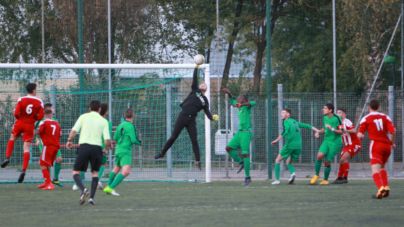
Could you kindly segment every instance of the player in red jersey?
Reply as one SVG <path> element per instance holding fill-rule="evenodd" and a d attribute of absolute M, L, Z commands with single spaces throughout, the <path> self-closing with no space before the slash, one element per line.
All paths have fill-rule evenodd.
<path fill-rule="evenodd" d="M 18 180 L 19 184 L 23 182 L 30 158 L 30 153 L 29 153 L 32 141 L 34 137 L 35 122 L 42 119 L 44 116 L 44 106 L 42 100 L 36 97 L 37 90 L 36 89 L 37 85 L 34 83 L 29 83 L 26 88 L 28 95 L 18 99 L 14 114 L 16 121 L 12 129 L 11 134 L 10 140 L 8 141 L 6 153 L 6 159 L 1 163 L 1 168 L 5 168 L 10 161 L 11 154 L 14 148 L 15 140 L 23 134 L 23 139 L 24 143 L 23 147 L 24 153 L 22 170 Z"/>
<path fill-rule="evenodd" d="M 340 116 L 343 123 L 344 134 L 342 135 L 342 139 L 344 144 L 344 148 L 341 154 L 340 164 L 339 168 L 338 177 L 332 184 L 339 184 L 348 183 L 348 176 L 350 167 L 349 164 L 349 160 L 353 158 L 361 149 L 362 145 L 357 135 L 356 130 L 354 126 L 350 120 L 346 118 L 346 110 L 340 107 L 336 113 Z"/>
<path fill-rule="evenodd" d="M 369 150 L 370 162 L 374 181 L 379 190 L 374 198 L 380 199 L 389 195 L 390 191 L 388 183 L 388 178 L 387 173 L 384 167 L 391 153 L 391 149 L 395 147 L 395 142 L 396 130 L 391 119 L 386 115 L 377 111 L 380 109 L 379 99 L 371 99 L 369 106 L 370 113 L 361 120 L 360 125 L 358 136 L 360 140 L 363 140 L 365 131 L 368 131 L 369 137 L 371 141 Z M 389 131 L 391 138 L 390 140 L 388 136 Z"/>
<path fill-rule="evenodd" d="M 44 111 L 45 115 L 45 120 L 41 122 L 38 129 L 35 133 L 35 135 L 39 135 L 41 139 L 43 146 L 42 153 L 40 159 L 40 166 L 45 180 L 43 184 L 39 185 L 38 184 L 38 188 L 42 188 L 44 190 L 54 190 L 54 187 L 50 177 L 49 167 L 53 167 L 53 164 L 56 158 L 56 156 L 60 147 L 61 128 L 58 122 L 54 120 L 52 120 L 53 112 L 50 108 Z"/>

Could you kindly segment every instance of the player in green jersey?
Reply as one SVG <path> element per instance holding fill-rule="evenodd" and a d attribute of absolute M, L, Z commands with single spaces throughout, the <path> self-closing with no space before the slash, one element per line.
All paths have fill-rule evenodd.
<path fill-rule="evenodd" d="M 226 150 L 233 159 L 239 163 L 239 167 L 237 173 L 240 173 L 243 168 L 245 169 L 245 182 L 241 185 L 247 185 L 251 182 L 250 171 L 250 143 L 252 139 L 253 134 L 251 128 L 251 110 L 255 103 L 254 101 L 249 102 L 246 96 L 243 95 L 238 97 L 236 101 L 233 97 L 231 93 L 228 89 L 224 88 L 220 91 L 228 94 L 230 99 L 229 100 L 238 110 L 239 126 L 238 131 L 227 145 Z M 241 148 L 242 160 L 236 151 L 236 150 Z"/>
<path fill-rule="evenodd" d="M 334 113 L 335 108 L 332 103 L 326 103 L 323 109 L 323 114 L 325 115 L 323 119 L 324 127 L 318 132 L 314 136 L 319 139 L 319 134 L 325 133 L 324 141 L 321 146 L 317 155 L 317 159 L 315 163 L 315 171 L 316 173 L 311 180 L 310 184 L 315 184 L 319 178 L 319 174 L 321 167 L 322 160 L 325 159 L 324 180 L 319 185 L 325 185 L 329 184 L 328 179 L 329 175 L 331 171 L 331 163 L 342 147 L 342 136 L 344 132 L 343 129 L 343 125 L 342 121 L 340 117 Z"/>
<path fill-rule="evenodd" d="M 300 132 L 300 128 L 305 128 L 313 130 L 314 132 L 318 132 L 318 129 L 310 125 L 298 122 L 294 119 L 290 118 L 291 112 L 290 110 L 286 108 L 282 110 L 281 115 L 283 122 L 283 126 L 284 130 L 282 134 L 275 140 L 270 144 L 273 146 L 279 141 L 284 138 L 286 139 L 286 143 L 283 148 L 278 155 L 275 166 L 275 172 L 276 180 L 271 185 L 276 185 L 280 184 L 279 178 L 280 168 L 280 164 L 282 160 L 287 159 L 287 163 L 291 176 L 289 180 L 289 184 L 293 184 L 296 176 L 293 164 L 291 163 L 299 157 L 302 151 L 302 140 Z"/>
<path fill-rule="evenodd" d="M 101 190 L 103 189 L 103 186 L 101 180 L 102 177 L 105 169 L 108 158 L 107 154 L 106 156 L 105 154 L 102 159 L 101 166 L 99 172 L 99 180 L 97 188 Z M 109 127 L 109 131 L 111 136 L 112 136 L 112 124 L 107 118 L 107 116 L 109 112 L 107 103 L 103 103 L 102 102 L 101 107 L 100 115 L 106 119 L 108 123 Z M 102 138 L 102 150 L 105 150 L 105 147 L 104 138 Z"/>
<path fill-rule="evenodd" d="M 62 155 L 60 150 L 59 150 L 56 156 L 54 167 L 54 173 L 53 184 L 63 187 L 64 186 L 59 180 L 59 176 L 61 169 L 61 164 L 63 160 Z M 52 104 L 50 103 L 46 103 L 44 106 L 44 110 L 50 109 L 51 111 L 52 109 L 52 114 L 54 117 L 55 113 L 55 109 L 54 109 Z M 39 147 L 41 153 L 42 153 L 43 145 L 38 135 L 36 137 L 35 135 L 36 141 L 35 145 Z M 37 121 L 35 125 L 35 131 L 37 130 L 41 122 L 45 120 L 45 118 L 44 117 L 41 121 Z M 52 116 L 52 120 L 56 121 L 58 120 L 53 117 Z"/>
<path fill-rule="evenodd" d="M 133 124 L 134 114 L 134 110 L 131 108 L 126 109 L 124 114 L 126 118 L 126 120 L 118 126 L 114 135 L 114 140 L 116 141 L 117 145 L 115 152 L 115 166 L 111 173 L 109 178 L 108 185 L 104 190 L 105 193 L 114 195 L 119 197 L 119 194 L 115 192 L 115 189 L 130 173 L 132 161 L 132 150 L 133 144 L 141 145 L 141 140 L 138 141 L 135 127 Z M 121 173 L 118 172 L 122 169 Z"/>

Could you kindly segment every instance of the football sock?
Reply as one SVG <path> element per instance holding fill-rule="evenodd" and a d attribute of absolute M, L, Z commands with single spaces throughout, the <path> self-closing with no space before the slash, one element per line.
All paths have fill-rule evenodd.
<path fill-rule="evenodd" d="M 104 166 L 101 166 L 99 170 L 99 174 L 98 178 L 101 179 L 103 175 L 105 168 Z"/>
<path fill-rule="evenodd" d="M 108 184 L 108 186 L 112 185 L 113 182 L 117 174 L 111 171 L 110 174 Z"/>
<path fill-rule="evenodd" d="M 244 166 L 246 178 L 250 177 L 250 158 L 248 157 L 243 159 L 244 163 Z"/>
<path fill-rule="evenodd" d="M 381 175 L 380 173 L 374 173 L 373 176 L 374 181 L 376 185 L 379 189 L 383 186 L 382 182 Z"/>
<path fill-rule="evenodd" d="M 23 163 L 22 170 L 26 170 L 28 166 L 30 158 L 30 153 L 28 152 L 24 152 L 23 161 Z"/>
<path fill-rule="evenodd" d="M 57 163 L 57 161 L 54 166 L 54 179 L 59 179 L 59 174 L 61 170 L 61 163 Z"/>
<path fill-rule="evenodd" d="M 290 174 L 293 174 L 295 171 L 294 166 L 291 162 L 289 165 L 288 163 L 288 168 L 290 172 Z"/>
<path fill-rule="evenodd" d="M 98 177 L 94 177 L 92 178 L 91 191 L 90 198 L 93 198 L 93 200 L 96 192 L 99 179 Z"/>
<path fill-rule="evenodd" d="M 113 189 L 117 186 L 123 181 L 125 177 L 120 173 L 119 173 L 116 178 L 109 187 Z"/>
<path fill-rule="evenodd" d="M 275 174 L 276 180 L 279 180 L 280 168 L 280 163 L 275 163 Z"/>
<path fill-rule="evenodd" d="M 326 167 L 328 166 L 325 167 L 324 172 L 324 180 L 328 180 L 331 170 L 331 164 L 330 166 Z"/>
<path fill-rule="evenodd" d="M 350 166 L 349 163 L 345 163 L 344 166 L 344 177 L 347 178 L 349 173 Z"/>
<path fill-rule="evenodd" d="M 15 141 L 13 140 L 9 140 L 7 146 L 6 154 L 6 158 L 10 158 L 13 150 L 14 148 Z"/>
<path fill-rule="evenodd" d="M 84 186 L 82 179 L 80 176 L 80 174 L 75 174 L 74 176 L 73 174 L 73 178 L 75 182 L 75 183 L 81 190 L 82 191 L 83 191 L 85 187 Z"/>
<path fill-rule="evenodd" d="M 387 171 L 383 169 L 383 170 L 380 171 L 380 174 L 383 186 L 389 186 L 388 183 L 388 178 Z"/>
<path fill-rule="evenodd" d="M 49 184 L 53 183 L 52 182 L 50 178 L 50 173 L 48 168 L 44 169 L 42 169 L 43 176 L 45 180 L 45 183 Z"/>
<path fill-rule="evenodd" d="M 315 165 L 315 171 L 317 176 L 319 176 L 319 175 L 321 168 L 322 161 L 320 161 L 316 160 Z"/>
<path fill-rule="evenodd" d="M 242 161 L 238 154 L 237 154 L 236 150 L 231 150 L 229 153 L 229 154 L 236 162 L 241 163 Z"/>
<path fill-rule="evenodd" d="M 344 165 L 342 164 L 339 165 L 338 178 L 343 178 L 344 170 Z"/>
<path fill-rule="evenodd" d="M 85 179 L 85 173 L 83 170 L 80 174 L 80 176 L 83 182 Z M 76 183 L 73 184 L 78 185 Z"/>

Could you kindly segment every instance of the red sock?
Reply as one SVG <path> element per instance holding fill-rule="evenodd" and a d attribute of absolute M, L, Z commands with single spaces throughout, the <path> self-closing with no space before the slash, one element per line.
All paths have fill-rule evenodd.
<path fill-rule="evenodd" d="M 383 169 L 383 170 L 380 171 L 381 179 L 384 187 L 385 186 L 389 186 L 388 183 L 388 178 L 387 171 Z"/>
<path fill-rule="evenodd" d="M 14 148 L 15 141 L 13 140 L 9 140 L 7 146 L 6 154 L 6 158 L 10 158 L 13 150 Z"/>
<path fill-rule="evenodd" d="M 45 180 L 45 183 L 49 184 L 53 182 L 50 180 L 50 173 L 48 168 L 45 169 L 42 169 L 43 176 Z"/>
<path fill-rule="evenodd" d="M 349 163 L 345 163 L 344 166 L 344 177 L 347 178 L 349 173 L 350 166 Z"/>
<path fill-rule="evenodd" d="M 26 170 L 28 166 L 30 159 L 30 153 L 28 152 L 24 152 L 23 161 L 23 163 L 22 170 Z"/>
<path fill-rule="evenodd" d="M 382 182 L 381 175 L 380 173 L 375 173 L 374 175 L 373 173 L 373 178 L 376 185 L 379 189 L 383 186 Z"/>
<path fill-rule="evenodd" d="M 338 174 L 338 178 L 342 178 L 344 173 L 344 165 L 341 165 L 340 163 Z"/>

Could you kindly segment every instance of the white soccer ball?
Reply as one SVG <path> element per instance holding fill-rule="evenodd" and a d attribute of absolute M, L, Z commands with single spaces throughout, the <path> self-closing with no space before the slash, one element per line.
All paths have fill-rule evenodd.
<path fill-rule="evenodd" d="M 197 65 L 201 65 L 204 64 L 204 56 L 200 54 L 199 54 L 195 56 L 194 55 L 194 60 Z"/>

